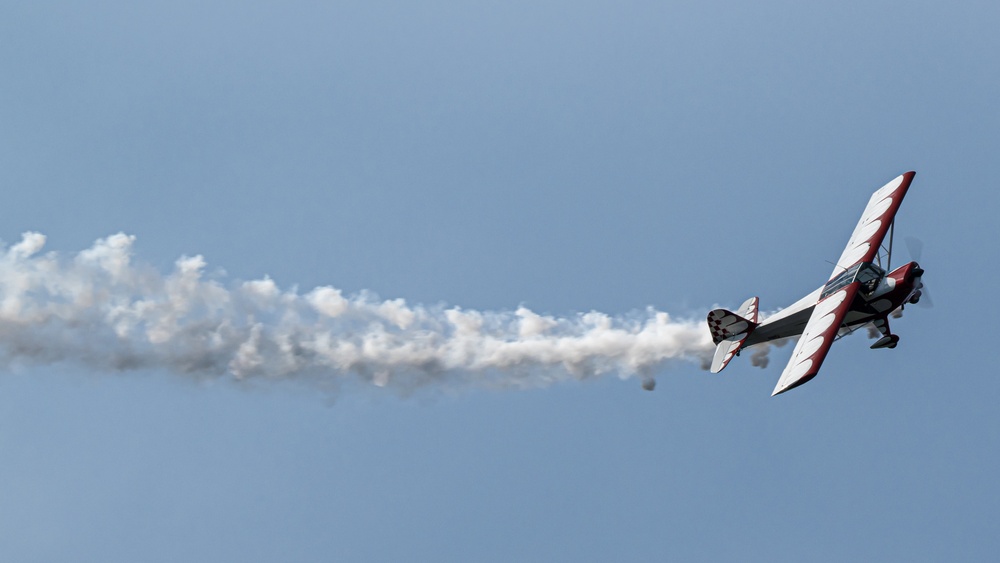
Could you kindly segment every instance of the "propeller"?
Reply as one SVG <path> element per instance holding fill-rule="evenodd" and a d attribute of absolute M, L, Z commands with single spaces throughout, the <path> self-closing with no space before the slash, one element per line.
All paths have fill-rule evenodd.
<path fill-rule="evenodd" d="M 927 309 L 934 307 L 934 303 L 925 285 L 921 280 L 920 295 L 916 304 L 921 307 Z"/>
<path fill-rule="evenodd" d="M 914 261 L 920 262 L 924 245 L 921 239 L 911 236 L 906 236 L 904 240 L 911 258 Z"/>

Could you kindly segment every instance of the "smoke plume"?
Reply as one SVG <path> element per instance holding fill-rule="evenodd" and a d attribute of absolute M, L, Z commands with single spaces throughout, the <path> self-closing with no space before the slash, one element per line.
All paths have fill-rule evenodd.
<path fill-rule="evenodd" d="M 312 378 L 336 386 L 351 380 L 407 391 L 429 385 L 503 387 L 541 387 L 558 381 L 614 374 L 624 377 L 636 375 L 646 381 L 671 362 L 693 362 L 705 368 L 715 350 L 703 320 L 678 320 L 652 308 L 622 318 L 594 312 L 562 317 L 544 316 L 522 307 L 513 311 L 483 312 L 455 307 L 410 305 L 401 299 L 380 300 L 368 292 L 349 296 L 328 285 L 307 291 L 283 290 L 268 278 L 227 285 L 206 276 L 203 257 L 182 257 L 167 275 L 133 259 L 133 237 L 121 233 L 96 241 L 92 247 L 72 256 L 41 252 L 46 239 L 42 234 L 29 232 L 15 245 L 0 248 L 0 364 L 73 362 L 99 370 L 163 369 L 203 377 L 229 377 L 240 380 Z"/>

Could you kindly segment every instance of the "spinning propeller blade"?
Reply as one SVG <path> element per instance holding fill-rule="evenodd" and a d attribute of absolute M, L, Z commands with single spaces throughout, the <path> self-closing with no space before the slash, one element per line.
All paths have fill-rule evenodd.
<path fill-rule="evenodd" d="M 912 236 L 908 236 L 904 239 L 911 258 L 914 261 L 920 262 L 924 245 L 921 239 Z"/>

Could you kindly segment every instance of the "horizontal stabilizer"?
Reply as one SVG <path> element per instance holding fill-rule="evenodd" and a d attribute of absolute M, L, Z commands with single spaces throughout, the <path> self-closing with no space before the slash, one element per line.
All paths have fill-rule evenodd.
<path fill-rule="evenodd" d="M 708 314 L 708 323 L 713 340 L 717 347 L 710 371 L 714 373 L 720 372 L 739 351 L 746 339 L 757 326 L 759 298 L 754 297 L 747 300 L 740 308 L 738 313 L 734 313 L 725 309 L 715 309 Z"/>

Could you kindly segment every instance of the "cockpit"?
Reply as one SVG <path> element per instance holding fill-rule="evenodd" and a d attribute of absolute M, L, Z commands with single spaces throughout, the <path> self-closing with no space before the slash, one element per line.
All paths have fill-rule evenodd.
<path fill-rule="evenodd" d="M 861 285 L 860 292 L 865 295 L 871 294 L 877 287 L 879 283 L 885 275 L 885 271 L 877 265 L 871 262 L 862 262 L 846 270 L 828 282 L 821 293 L 821 300 L 857 280 Z"/>

